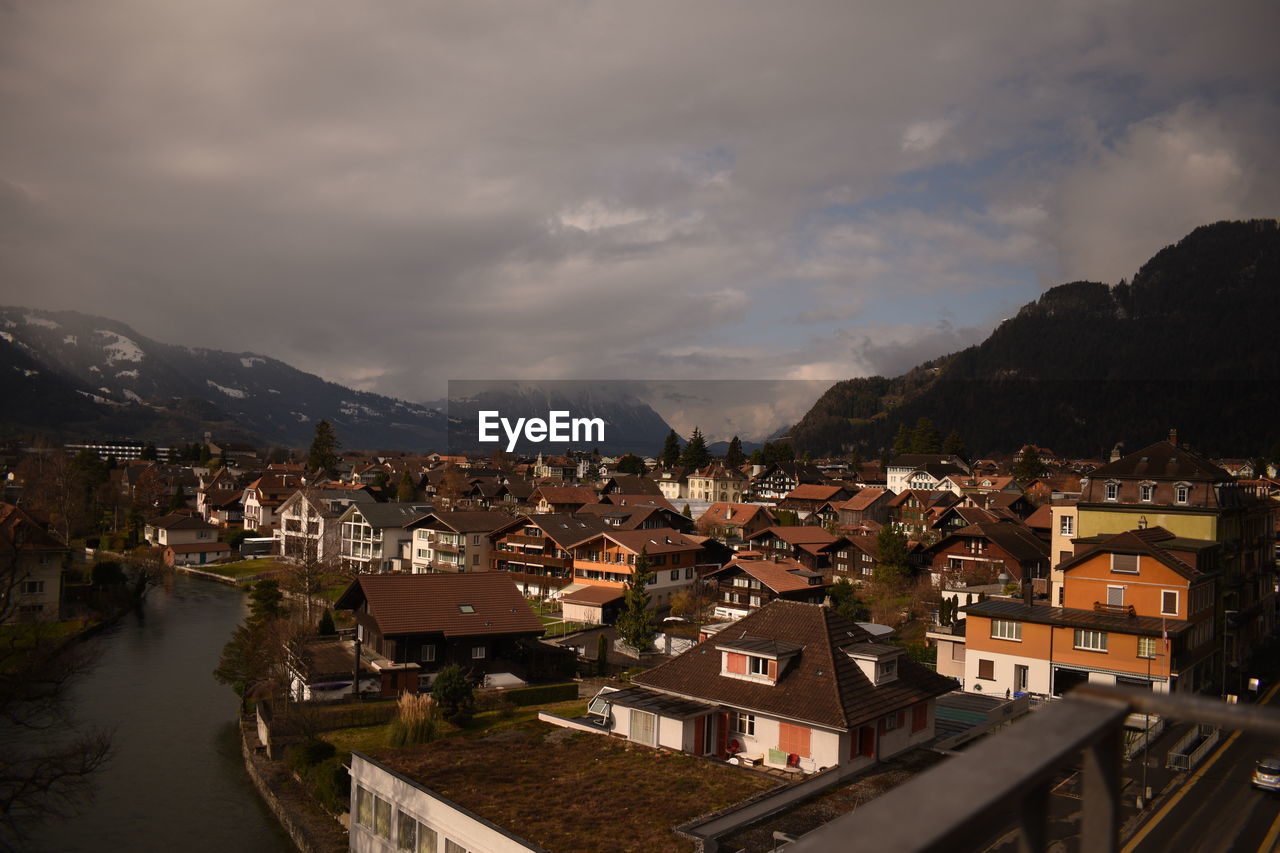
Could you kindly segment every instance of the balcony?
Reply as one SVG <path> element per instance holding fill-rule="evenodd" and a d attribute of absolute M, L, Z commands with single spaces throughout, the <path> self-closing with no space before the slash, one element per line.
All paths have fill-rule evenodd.
<path fill-rule="evenodd" d="M 1136 618 L 1137 614 L 1133 605 L 1117 605 L 1100 602 L 1095 602 L 1093 606 L 1094 612 L 1106 615 L 1127 618 Z"/>
<path fill-rule="evenodd" d="M 546 536 L 531 536 L 523 534 L 516 534 L 512 533 L 503 537 L 501 541 L 513 544 L 530 545 L 541 547 L 546 545 L 551 542 Z"/>
<path fill-rule="evenodd" d="M 439 553 L 458 554 L 462 552 L 464 546 L 459 544 L 447 543 L 437 541 L 432 544 L 433 549 Z"/>
<path fill-rule="evenodd" d="M 494 559 L 516 564 L 536 565 L 567 569 L 572 567 L 573 563 L 572 559 L 545 555 L 502 550 L 494 553 Z"/>

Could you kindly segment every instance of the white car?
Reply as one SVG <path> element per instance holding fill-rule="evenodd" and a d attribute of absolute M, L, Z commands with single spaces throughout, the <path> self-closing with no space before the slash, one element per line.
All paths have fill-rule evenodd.
<path fill-rule="evenodd" d="M 1274 791 L 1280 791 L 1280 758 L 1264 758 L 1258 762 L 1253 773 L 1251 781 L 1252 786 L 1259 789 Z"/>

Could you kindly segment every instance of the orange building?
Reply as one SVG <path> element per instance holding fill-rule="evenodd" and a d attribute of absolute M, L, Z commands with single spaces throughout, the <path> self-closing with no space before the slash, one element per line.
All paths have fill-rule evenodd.
<path fill-rule="evenodd" d="M 1060 566 L 1064 574 L 1063 607 L 1041 605 L 1031 600 L 993 599 L 964 607 L 966 615 L 965 689 L 996 695 L 1027 693 L 1058 696 L 1082 682 L 1135 686 L 1163 692 L 1197 690 L 1210 679 L 1213 667 L 1215 583 L 1218 545 L 1210 542 L 1180 539 L 1160 527 L 1121 533 L 1087 545 Z"/>

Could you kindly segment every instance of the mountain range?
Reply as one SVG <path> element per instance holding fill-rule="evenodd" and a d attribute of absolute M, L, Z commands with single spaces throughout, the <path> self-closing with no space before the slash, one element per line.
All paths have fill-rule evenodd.
<path fill-rule="evenodd" d="M 954 429 L 972 455 L 1015 451 L 1029 442 L 1067 456 L 1105 456 L 1117 442 L 1134 448 L 1164 437 L 1172 428 L 1199 450 L 1217 455 L 1242 456 L 1270 452 L 1280 438 L 1280 337 L 1274 330 L 1280 298 L 1280 224 L 1274 219 L 1204 225 L 1146 261 L 1129 283 L 1072 282 L 1052 288 L 997 327 L 983 343 L 920 365 L 900 376 L 849 379 L 833 385 L 789 432 L 795 447 L 817 454 L 858 450 L 867 458 L 886 453 L 901 425 L 913 426 L 927 416 L 944 435 Z"/>

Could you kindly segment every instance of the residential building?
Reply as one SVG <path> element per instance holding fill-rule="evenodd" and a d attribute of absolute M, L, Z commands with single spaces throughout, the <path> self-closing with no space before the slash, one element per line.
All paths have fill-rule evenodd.
<path fill-rule="evenodd" d="M 696 521 L 696 529 L 702 534 L 719 539 L 734 548 L 740 546 L 750 536 L 769 527 L 777 525 L 777 519 L 769 508 L 760 504 L 753 504 L 722 502 L 715 502 L 708 507 Z"/>
<path fill-rule="evenodd" d="M 657 485 L 662 495 L 671 501 L 680 501 L 689 499 L 688 486 L 688 468 L 681 466 L 668 469 L 656 469 L 649 476 Z"/>
<path fill-rule="evenodd" d="M 793 489 L 777 503 L 777 509 L 795 512 L 800 521 L 807 521 L 822 508 L 832 503 L 844 503 L 852 496 L 849 490 L 839 485 L 815 484 L 802 484 Z"/>
<path fill-rule="evenodd" d="M 1025 579 L 1047 578 L 1049 561 L 1048 546 L 1026 526 L 1018 522 L 1004 520 L 974 524 L 957 530 L 926 550 L 926 555 L 935 584 L 940 586 L 945 579 L 978 578 L 988 582 L 994 581 L 1001 575 L 1007 575 L 1008 581 L 1020 583 Z"/>
<path fill-rule="evenodd" d="M 59 620 L 62 596 L 62 567 L 71 550 L 56 540 L 34 517 L 21 508 L 9 503 L 0 502 L 0 623 L 54 621 Z"/>
<path fill-rule="evenodd" d="M 1196 690 L 1213 683 L 1216 586 L 1219 547 L 1211 542 L 1181 539 L 1159 527 L 1111 535 L 1064 562 L 1064 607 L 1039 604 L 1028 594 L 1021 599 L 990 599 L 965 606 L 965 689 L 999 696 L 1025 692 L 1058 696 L 1080 683 L 1124 684 L 1162 692 Z"/>
<path fill-rule="evenodd" d="M 396 503 L 376 503 L 363 502 L 350 504 L 337 520 L 340 533 L 339 554 L 343 564 L 350 571 L 358 573 L 381 573 L 403 568 L 403 550 L 413 534 L 405 526 L 431 512 L 433 508 L 429 505 L 404 502 Z"/>
<path fill-rule="evenodd" d="M 897 495 L 907 490 L 934 491 L 944 487 L 943 482 L 948 476 L 964 476 L 970 474 L 970 467 L 958 456 L 946 454 L 902 454 L 891 460 L 886 468 L 887 488 Z"/>
<path fill-rule="evenodd" d="M 770 559 L 774 557 L 795 559 L 811 571 L 821 572 L 830 568 L 832 556 L 835 552 L 844 548 L 848 540 L 844 537 L 838 537 L 821 527 L 809 526 L 773 526 L 760 531 L 748 537 L 748 545 Z"/>
<path fill-rule="evenodd" d="M 837 766 L 867 766 L 934 738 L 934 698 L 953 689 L 954 683 L 907 659 L 902 648 L 874 642 L 867 631 L 822 605 L 775 600 L 664 664 L 632 677 L 631 687 L 599 696 L 593 707 L 610 733 L 643 745 L 723 758 L 731 756 L 744 763 L 813 772 Z"/>
<path fill-rule="evenodd" d="M 214 542 L 218 537 L 218 528 L 199 517 L 185 513 L 172 513 L 147 520 L 144 529 L 144 538 L 150 544 L 160 546 L 195 544 Z"/>
<path fill-rule="evenodd" d="M 567 590 L 561 598 L 566 620 L 589 621 L 584 617 L 601 618 L 594 611 L 621 597 L 641 554 L 645 553 L 654 577 L 647 586 L 651 607 L 656 609 L 668 606 L 673 594 L 693 583 L 703 550 L 699 542 L 671 528 L 651 530 L 607 530 L 582 541 L 573 547 L 575 588 Z M 599 588 L 588 596 L 593 612 L 580 618 L 570 616 L 570 607 L 576 607 L 579 600 L 585 597 L 578 592 L 581 587 L 595 587 Z M 605 600 L 599 598 L 608 590 L 615 597 Z"/>
<path fill-rule="evenodd" d="M 572 513 L 578 511 L 582 506 L 599 502 L 599 496 L 591 486 L 538 485 L 532 492 L 530 502 L 538 514 L 563 513 Z"/>
<path fill-rule="evenodd" d="M 718 502 L 741 502 L 747 478 L 737 469 L 728 468 L 721 463 L 713 463 L 688 475 L 687 499 L 695 501 Z"/>
<path fill-rule="evenodd" d="M 323 562 L 340 560 L 341 556 L 341 527 L 338 521 L 352 504 L 373 504 L 377 501 L 365 487 L 326 485 L 299 489 L 281 504 L 278 513 L 280 525 L 276 535 L 280 542 L 279 554 L 294 560 Z"/>
<path fill-rule="evenodd" d="M 266 535 L 278 527 L 279 522 L 277 513 L 281 505 L 301 487 L 302 477 L 296 474 L 286 473 L 267 473 L 249 484 L 245 489 L 242 499 L 243 523 L 244 529 Z"/>
<path fill-rule="evenodd" d="M 559 513 L 540 515 L 524 515 L 513 518 L 490 533 L 492 569 L 509 573 L 523 594 L 557 598 L 561 590 L 573 583 L 574 563 L 572 548 L 582 541 L 606 530 L 607 523 L 596 517 Z"/>
<path fill-rule="evenodd" d="M 811 572 L 796 560 L 782 558 L 768 559 L 741 557 L 732 560 L 724 566 L 705 575 L 705 579 L 717 583 L 717 598 L 714 614 L 717 618 L 734 620 L 739 619 L 777 599 L 822 604 L 828 590 L 821 572 Z"/>
<path fill-rule="evenodd" d="M 360 575 L 335 602 L 335 609 L 352 611 L 357 624 L 357 638 L 370 651 L 389 661 L 382 666 L 380 695 L 394 696 L 428 687 L 436 672 L 447 665 L 457 664 L 476 678 L 492 672 L 511 672 L 526 678 L 537 665 L 537 656 L 553 654 L 539 647 L 544 626 L 506 573 L 486 572 L 471 574 L 406 574 Z"/>
<path fill-rule="evenodd" d="M 744 497 L 737 500 L 759 501 L 774 504 L 799 486 L 805 484 L 826 484 L 827 477 L 815 466 L 800 462 L 786 462 L 762 466 L 752 466 L 752 474 Z"/>
<path fill-rule="evenodd" d="M 885 488 L 868 487 L 862 489 L 838 507 L 839 513 L 839 525 L 841 530 L 850 531 L 863 528 L 866 522 L 870 521 L 882 526 L 889 520 L 889 502 L 896 496 Z"/>
<path fill-rule="evenodd" d="M 432 512 L 406 525 L 412 536 L 407 547 L 409 564 L 413 573 L 444 572 L 486 572 L 490 570 L 493 542 L 489 535 L 511 521 L 512 516 L 496 511 L 478 511 L 454 510 Z"/>

